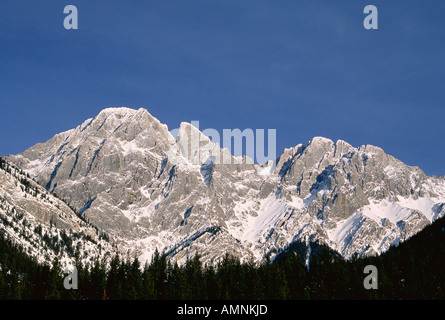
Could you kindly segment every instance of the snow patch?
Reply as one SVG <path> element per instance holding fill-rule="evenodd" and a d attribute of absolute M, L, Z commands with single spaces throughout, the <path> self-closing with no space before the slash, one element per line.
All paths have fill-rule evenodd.
<path fill-rule="evenodd" d="M 437 212 L 435 212 L 434 208 L 436 204 L 434 201 L 429 198 L 421 198 L 415 199 L 411 197 L 407 198 L 402 198 L 399 202 L 398 200 L 397 204 L 403 207 L 422 212 L 422 213 L 431 223 L 436 218 Z"/>

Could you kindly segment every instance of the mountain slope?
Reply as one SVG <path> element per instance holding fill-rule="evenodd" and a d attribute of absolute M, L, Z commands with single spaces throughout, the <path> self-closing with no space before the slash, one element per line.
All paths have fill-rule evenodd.
<path fill-rule="evenodd" d="M 296 242 L 310 243 L 315 241 L 327 245 L 347 258 L 355 254 L 362 256 L 378 254 L 418 232 L 430 223 L 445 214 L 445 182 L 443 178 L 427 177 L 418 167 L 409 167 L 377 147 L 363 146 L 356 148 L 341 140 L 335 142 L 321 137 L 285 150 L 273 166 L 259 166 L 244 158 L 235 158 L 188 123 L 182 123 L 176 138 L 145 109 L 109 108 L 76 128 L 59 134 L 48 141 L 7 159 L 22 168 L 49 191 L 57 194 L 100 229 L 109 232 L 123 248 L 127 248 L 144 260 L 149 259 L 156 248 L 168 253 L 170 257 L 181 262 L 198 251 L 204 262 L 218 260 L 227 252 L 244 259 L 262 260 L 267 254 L 273 256 Z"/>
<path fill-rule="evenodd" d="M 3 237 L 15 244 L 21 246 L 26 254 L 35 259 L 39 263 L 47 263 L 51 265 L 57 257 L 60 260 L 62 267 L 73 265 L 76 259 L 82 261 L 85 265 L 92 264 L 96 258 L 104 259 L 117 251 L 110 242 L 109 236 L 83 220 L 65 203 L 48 192 L 34 181 L 29 178 L 24 172 L 0 158 L 0 231 Z"/>

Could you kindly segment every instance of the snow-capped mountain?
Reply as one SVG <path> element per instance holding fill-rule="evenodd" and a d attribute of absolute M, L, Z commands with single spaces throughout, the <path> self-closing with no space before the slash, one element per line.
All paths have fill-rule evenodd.
<path fill-rule="evenodd" d="M 203 262 L 215 261 L 228 252 L 243 259 L 262 260 L 267 254 L 272 257 L 295 242 L 309 243 L 316 241 L 327 245 L 345 257 L 379 254 L 395 244 L 408 238 L 445 213 L 445 178 L 427 177 L 418 167 L 409 167 L 377 147 L 368 145 L 356 148 L 341 140 L 335 142 L 321 137 L 285 150 L 275 163 L 262 166 L 252 163 L 245 158 L 234 158 L 227 149 L 221 148 L 189 123 L 182 123 L 176 137 L 145 109 L 109 108 L 71 130 L 58 134 L 48 141 L 34 146 L 18 155 L 5 158 L 21 168 L 50 192 L 65 200 L 94 225 L 110 234 L 122 248 L 128 248 L 143 261 L 150 258 L 155 249 L 167 252 L 171 258 L 181 262 L 188 256 L 200 253 Z"/>
<path fill-rule="evenodd" d="M 113 254 L 117 252 L 111 243 L 108 235 L 79 217 L 67 204 L 50 193 L 30 178 L 22 171 L 13 165 L 0 159 L 0 233 L 15 244 L 20 245 L 26 254 L 34 258 L 39 263 L 47 263 L 51 266 L 57 256 L 63 268 L 73 265 L 77 259 L 85 265 L 93 265 L 96 259 L 107 260 Z"/>

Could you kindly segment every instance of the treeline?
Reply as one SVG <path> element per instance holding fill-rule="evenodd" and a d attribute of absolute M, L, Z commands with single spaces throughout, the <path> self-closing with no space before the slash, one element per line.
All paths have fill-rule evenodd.
<path fill-rule="evenodd" d="M 51 268 L 47 265 L 38 264 L 35 259 L 30 258 L 21 247 L 13 244 L 10 240 L 6 239 L 1 229 L 0 232 L 0 299 L 20 300 L 21 299 L 46 299 L 48 300 L 61 298 L 54 294 L 60 287 L 60 275 L 57 268 Z"/>
<path fill-rule="evenodd" d="M 274 263 L 267 260 L 259 265 L 252 263 L 243 263 L 228 254 L 217 265 L 203 265 L 198 256 L 188 260 L 181 266 L 170 262 L 165 255 L 156 252 L 150 262 L 142 266 L 137 259 L 121 258 L 115 256 L 107 266 L 98 259 L 91 268 L 84 268 L 81 263 L 77 263 L 78 277 L 78 289 L 67 290 L 62 286 L 65 277 L 57 260 L 52 268 L 39 265 L 7 240 L 0 235 L 0 298 L 5 299 L 155 299 L 193 300 L 215 299 L 248 300 L 261 299 L 268 300 L 281 299 L 444 299 L 445 269 L 445 220 L 442 218 L 426 228 L 414 237 L 380 256 L 346 261 L 325 247 L 321 247 L 318 253 L 311 257 L 309 271 L 301 258 L 293 251 L 282 255 Z M 374 265 L 378 271 L 378 289 L 365 290 L 363 283 L 366 276 L 363 269 L 367 265 Z"/>

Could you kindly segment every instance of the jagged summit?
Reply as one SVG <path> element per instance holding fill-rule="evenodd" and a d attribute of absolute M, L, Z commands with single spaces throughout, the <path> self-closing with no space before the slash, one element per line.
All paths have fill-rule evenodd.
<path fill-rule="evenodd" d="M 50 192 L 57 193 L 99 228 L 108 232 L 122 245 L 144 260 L 150 258 L 155 249 L 167 252 L 170 257 L 179 261 L 199 252 L 204 262 L 215 261 L 227 252 L 245 259 L 261 260 L 267 255 L 273 256 L 297 241 L 309 244 L 315 241 L 326 244 L 344 256 L 379 254 L 395 244 L 408 238 L 445 213 L 445 179 L 426 176 L 419 168 L 407 166 L 378 147 L 366 145 L 357 148 L 342 140 L 334 141 L 321 137 L 315 137 L 308 142 L 284 150 L 275 163 L 261 166 L 245 161 L 235 161 L 229 150 L 222 148 L 189 123 L 183 122 L 176 137 L 145 109 L 107 108 L 77 127 L 57 135 L 45 143 L 38 144 L 18 155 L 7 157 L 10 161 L 26 171 Z"/>
<path fill-rule="evenodd" d="M 116 115 L 117 114 L 124 115 L 129 113 L 133 114 L 140 111 L 148 112 L 146 109 L 142 108 L 137 109 L 126 107 L 121 107 L 109 107 L 102 109 L 98 115 L 98 116 L 103 115 L 108 115 L 112 114 Z"/>
<path fill-rule="evenodd" d="M 313 144 L 318 145 L 322 144 L 327 145 L 335 143 L 330 139 L 325 137 L 317 136 L 313 138 L 308 142 L 308 145 L 312 145 Z"/>

